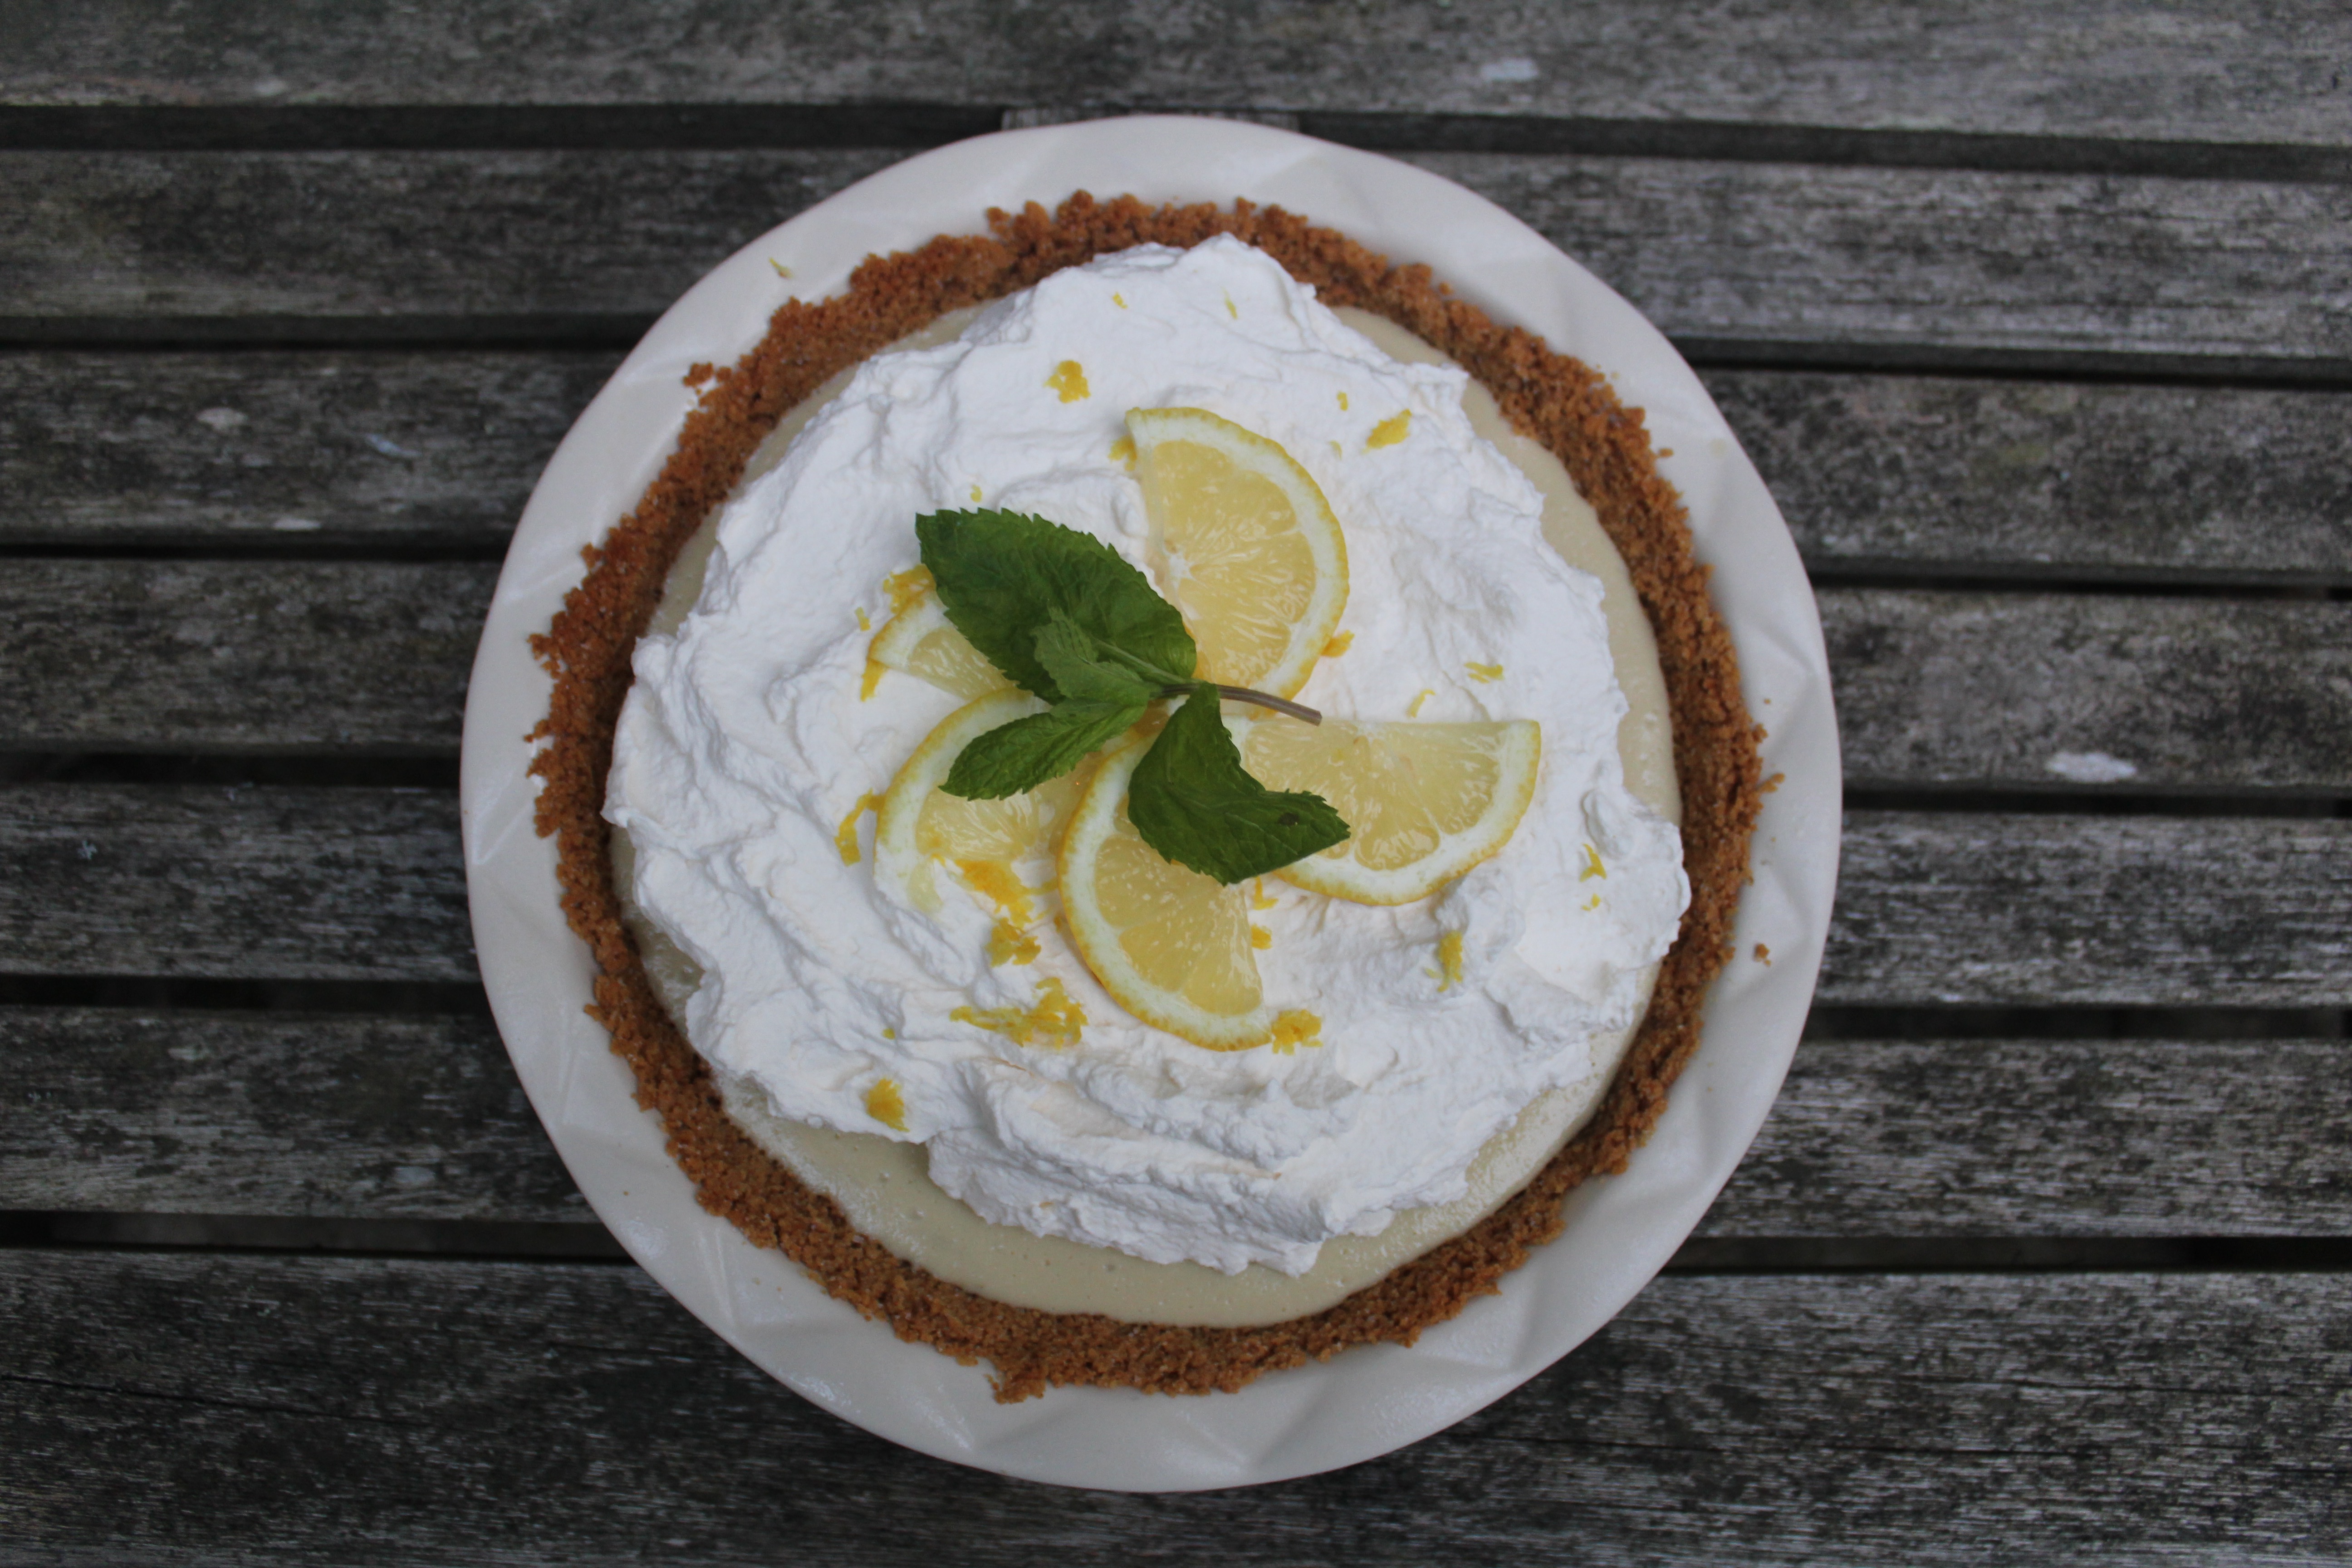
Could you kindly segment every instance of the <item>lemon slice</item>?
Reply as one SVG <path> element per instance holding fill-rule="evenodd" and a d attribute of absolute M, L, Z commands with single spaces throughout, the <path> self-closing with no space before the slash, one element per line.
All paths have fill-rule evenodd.
<path fill-rule="evenodd" d="M 916 676 L 954 694 L 972 698 L 1009 689 L 1010 683 L 950 623 L 935 590 L 927 586 L 919 590 L 881 629 L 869 646 L 868 658 L 876 665 Z"/>
<path fill-rule="evenodd" d="M 915 908 L 934 914 L 942 905 L 933 869 L 941 864 L 997 910 L 998 929 L 990 952 L 993 963 L 1027 962 L 1039 951 L 1030 932 L 1045 912 L 1039 906 L 1051 880 L 1034 881 L 1023 873 L 1045 869 L 1090 773 L 1087 765 L 1020 795 L 996 800 L 966 800 L 940 789 L 964 744 L 989 730 L 1045 709 L 1045 703 L 1024 692 L 1010 689 L 982 697 L 950 714 L 935 728 L 901 769 L 881 801 L 876 834 L 876 875 L 898 886 Z"/>
<path fill-rule="evenodd" d="M 1361 903 L 1394 906 L 1423 898 L 1497 852 L 1511 837 L 1533 796 L 1540 754 L 1540 726 L 1533 721 L 1436 723 L 1328 721 L 1316 727 L 1278 718 L 1242 724 L 1236 738 L 1246 770 L 1272 789 L 1313 791 L 1331 802 L 1353 829 L 1349 839 L 1275 874 L 1310 890 Z"/>
<path fill-rule="evenodd" d="M 1200 648 L 1199 679 L 1292 696 L 1302 687 L 1344 612 L 1349 586 L 1345 544 L 1339 522 L 1312 477 L 1276 443 L 1202 409 L 1173 407 L 1133 410 L 1127 415 L 1151 531 L 1150 551 Z"/>
<path fill-rule="evenodd" d="M 1105 759 L 1078 805 L 1062 845 L 1059 865 L 1065 923 L 1083 960 L 1111 996 L 1139 1019 L 1213 1050 L 1244 1049 L 1275 1039 L 1279 1016 L 1264 1003 L 1253 951 L 1246 886 L 1230 886 L 1166 859 L 1143 842 L 1128 819 L 1125 805 L 1129 777 L 1149 747 L 1135 741 Z"/>

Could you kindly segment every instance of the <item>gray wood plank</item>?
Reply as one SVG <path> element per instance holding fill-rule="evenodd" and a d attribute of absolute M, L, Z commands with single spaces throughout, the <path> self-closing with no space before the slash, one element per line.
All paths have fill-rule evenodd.
<path fill-rule="evenodd" d="M 1610 282 L 1689 351 L 1715 357 L 1774 345 L 1826 344 L 1965 358 L 2003 352 L 2109 362 L 2130 355 L 2261 359 L 2281 366 L 2340 363 L 2352 342 L 2352 279 L 2334 260 L 2352 241 L 2352 187 L 2293 187 L 2113 177 L 1435 153 L 1408 159 L 1492 198 Z"/>
<path fill-rule="evenodd" d="M 488 563 L 31 561 L 14 563 L 0 590 L 0 735 L 34 747 L 338 749 L 448 753 L 457 749 L 470 665 L 499 569 Z"/>
<path fill-rule="evenodd" d="M 1696 1234 L 1703 1237 L 2341 1236 L 2352 1226 L 2352 1044 L 2338 1040 L 2042 1040 L 1812 1041 L 1802 1046 L 1769 1121 Z M 0 1099 L 0 1208 L 282 1217 L 548 1222 L 588 1217 L 522 1097 L 487 1019 L 339 1017 L 30 1007 L 0 1010 L 0 1057 L 10 1062 L 10 1088 Z"/>
<path fill-rule="evenodd" d="M 1858 10 L 1821 0 L 1754 11 L 1683 0 L 1631 11 L 1517 2 L 1459 7 L 1202 5 L 756 5 L 718 0 L 646 10 L 597 0 L 528 7 L 436 5 L 352 12 L 206 5 L 157 15 L 121 5 L 19 7 L 0 92 L 7 102 L 246 105 L 814 103 L 903 100 L 1495 113 L 2074 136 L 2346 144 L 2341 64 L 2352 39 L 2342 12 L 2322 5 L 2221 8 L 2105 0 L 2070 6 L 2063 26 L 2022 0 Z"/>
<path fill-rule="evenodd" d="M 1826 588 L 1818 595 L 1832 657 L 1849 780 L 1858 784 L 2076 788 L 2103 783 L 2143 790 L 2352 792 L 2352 605 Z M 477 635 L 497 574 L 489 564 L 26 561 L 0 581 L 0 747 L 282 751 L 346 749 L 447 753 L 456 748 Z"/>
<path fill-rule="evenodd" d="M 1696 1233 L 1701 1237 L 2344 1236 L 2352 1226 L 2352 1043 L 2341 1040 L 1810 1040 L 1801 1046 L 1769 1121 Z"/>
<path fill-rule="evenodd" d="M 246 319 L 255 332 L 293 337 L 331 327 L 368 335 L 595 329 L 635 332 L 722 258 L 773 225 L 904 154 L 896 152 L 85 154 L 0 152 L 0 297 L 19 326 L 129 316 L 185 323 Z"/>
<path fill-rule="evenodd" d="M 2040 1561 L 2079 1551 L 2127 1561 L 2338 1563 L 2352 1523 L 2343 1465 L 2352 1418 L 2338 1393 L 2352 1372 L 2352 1280 L 2343 1274 L 1668 1276 L 1655 1282 L 1592 1342 L 1497 1405 L 1412 1449 L 1345 1471 L 1239 1492 L 1149 1497 L 1063 1491 L 956 1468 L 891 1447 L 803 1405 L 725 1348 L 633 1268 L 404 1260 L 16 1251 L 0 1257 L 0 1319 L 14 1352 L 0 1394 L 16 1463 L 0 1469 L 18 1561 L 287 1561 L 329 1556 L 389 1563 L 671 1561 L 815 1563 L 1022 1563 L 1137 1554 L 1169 1563 L 1963 1563 Z"/>
<path fill-rule="evenodd" d="M 2352 823 L 2338 820 L 2119 817 L 1849 812 L 1839 890 L 1818 996 L 1823 1002 L 1918 1005 L 2008 1002 L 2078 1005 L 2345 1005 L 2352 990 Z"/>
<path fill-rule="evenodd" d="M 1820 570 L 2156 579 L 2347 583 L 2352 572 L 2352 396 L 2314 392 L 1717 370 L 1703 378 L 1770 488 L 1811 566 Z"/>
<path fill-rule="evenodd" d="M 0 791 L 0 973 L 464 982 L 476 978 L 454 792 L 275 787 L 158 788 L 46 785 Z"/>
<path fill-rule="evenodd" d="M 1667 331 L 1718 354 L 1831 346 L 1846 354 L 2017 356 L 2266 366 L 2275 374 L 2338 374 L 2352 357 L 2352 283 L 2337 260 L 2352 245 L 2352 185 L 2242 184 L 2126 177 L 1464 153 L 1412 159 L 1500 202 L 1618 287 Z M 710 265 L 770 226 L 893 157 L 888 153 L 0 153 L 0 282 L 9 334 L 401 335 L 636 329 Z"/>
<path fill-rule="evenodd" d="M 0 541 L 28 544 L 368 545 L 396 549 L 502 548 L 547 457 L 619 360 L 615 353 L 26 353 L 0 355 Z"/>
<path fill-rule="evenodd" d="M 1721 370 L 1704 377 L 1772 489 L 1804 553 L 1817 570 L 2327 584 L 2352 583 L 2352 395 L 2315 392 Z M 326 351 L 137 354 L 39 351 L 0 355 L 0 542 L 479 549 L 502 543 L 552 447 L 618 359 L 610 352 Z"/>
<path fill-rule="evenodd" d="M 2336 1006 L 2352 1004 L 2352 823 L 2330 819 L 2110 817 L 1861 811 L 1847 816 L 1840 894 L 1819 996 L 1835 1003 Z M 25 785 L 0 790 L 0 973 L 441 981 L 473 977 L 454 795 L 422 790 Z"/>
<path fill-rule="evenodd" d="M 0 1007 L 0 1057 L 10 1064 L 10 1085 L 0 1096 L 0 1208 L 326 1217 L 575 1221 L 592 1218 L 533 1115 L 488 1018 L 371 1017 Z"/>
<path fill-rule="evenodd" d="M 2279 789 L 2339 794 L 2352 787 L 2352 604 L 1834 589 L 1820 592 L 1848 781 L 1855 784 L 2062 786 L 2094 783 L 2119 788 Z"/>

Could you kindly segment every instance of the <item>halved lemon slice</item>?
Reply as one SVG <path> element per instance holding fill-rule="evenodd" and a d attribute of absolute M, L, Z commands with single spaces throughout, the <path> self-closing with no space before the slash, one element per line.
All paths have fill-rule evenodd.
<path fill-rule="evenodd" d="M 1245 1049 L 1275 1039 L 1279 1016 L 1265 1004 L 1252 949 L 1247 887 L 1230 886 L 1166 859 L 1142 841 L 1126 816 L 1125 803 L 1129 777 L 1148 746 L 1133 741 L 1104 760 L 1076 809 L 1063 842 L 1059 864 L 1065 922 L 1077 951 L 1107 991 L 1135 1017 L 1213 1050 Z"/>
<path fill-rule="evenodd" d="M 1200 648 L 1199 679 L 1293 696 L 1303 685 L 1344 612 L 1348 593 L 1347 552 L 1339 522 L 1312 477 L 1276 443 L 1201 408 L 1132 409 L 1127 416 L 1151 531 L 1150 551 Z"/>
<path fill-rule="evenodd" d="M 951 625 L 935 590 L 925 585 L 879 630 L 869 646 L 868 658 L 874 664 L 916 676 L 954 694 L 971 698 L 1010 689 L 1010 681 Z"/>
<path fill-rule="evenodd" d="M 1509 839 L 1533 796 L 1540 754 L 1540 726 L 1533 721 L 1442 723 L 1328 721 L 1316 727 L 1278 718 L 1241 724 L 1236 738 L 1245 768 L 1272 789 L 1313 791 L 1332 803 L 1353 830 L 1345 842 L 1275 873 L 1297 886 L 1356 902 L 1393 906 L 1423 898 L 1496 853 Z"/>
<path fill-rule="evenodd" d="M 928 736 L 895 778 L 880 806 L 876 834 L 876 875 L 902 888 L 910 904 L 929 914 L 942 906 L 933 868 L 943 863 L 968 887 L 997 908 L 998 926 L 991 954 L 993 963 L 1027 962 L 1039 951 L 1030 931 L 1042 917 L 1041 898 L 1050 888 L 1050 858 L 1090 774 L 1088 764 L 1022 795 L 997 800 L 966 800 L 940 789 L 964 744 L 989 730 L 1045 709 L 1045 703 L 1024 692 L 1009 689 L 981 698 L 950 714 Z"/>

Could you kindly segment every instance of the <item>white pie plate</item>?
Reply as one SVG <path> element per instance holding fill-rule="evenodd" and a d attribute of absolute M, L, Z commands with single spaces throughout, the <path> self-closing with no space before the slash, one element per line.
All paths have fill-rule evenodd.
<path fill-rule="evenodd" d="M 1738 1163 L 1773 1102 L 1805 1019 L 1830 919 L 1841 820 L 1839 752 L 1822 634 L 1806 575 L 1776 505 L 1691 369 L 1625 300 L 1509 214 L 1451 182 L 1395 161 L 1246 123 L 1151 116 L 983 136 L 905 160 L 773 228 L 711 271 L 663 315 L 561 443 L 525 510 L 507 557 L 473 669 L 463 742 L 462 808 L 472 920 L 485 986 L 520 1080 L 581 1191 L 629 1254 L 689 1310 L 766 1372 L 846 1421 L 923 1453 L 1033 1481 L 1127 1490 L 1186 1490 L 1268 1482 L 1356 1463 L 1433 1434 L 1504 1395 L 1592 1335 L 1664 1266 Z M 1205 1398 L 1066 1387 L 1011 1406 L 994 1404 L 987 1378 L 835 1302 L 794 1265 L 700 1209 L 604 1030 L 586 1016 L 593 964 L 559 910 L 555 845 L 533 832 L 527 731 L 546 712 L 551 682 L 526 648 L 582 575 L 581 552 L 633 506 L 668 454 L 693 398 L 681 378 L 696 362 L 730 363 L 756 342 L 784 299 L 836 293 L 866 256 L 983 228 L 985 209 L 1057 201 L 1078 189 L 1163 200 L 1276 203 L 1400 260 L 1426 262 L 1464 298 L 1606 372 L 1624 402 L 1644 409 L 1666 473 L 1689 503 L 1697 547 L 1738 650 L 1749 710 L 1769 727 L 1763 768 L 1785 780 L 1766 800 L 1730 965 L 1713 989 L 1701 1046 L 1674 1088 L 1669 1108 L 1626 1174 L 1586 1183 L 1566 1203 L 1567 1230 L 1488 1297 L 1408 1347 L 1370 1346 Z"/>

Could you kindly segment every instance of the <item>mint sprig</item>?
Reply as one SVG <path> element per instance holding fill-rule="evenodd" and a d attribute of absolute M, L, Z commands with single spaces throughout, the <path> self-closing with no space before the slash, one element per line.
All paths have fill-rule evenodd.
<path fill-rule="evenodd" d="M 1129 786 L 1129 817 L 1145 842 L 1165 858 L 1229 884 L 1270 872 L 1346 839 L 1351 829 L 1328 802 L 1312 793 L 1271 791 L 1244 770 L 1217 704 L 1223 696 L 1257 702 L 1315 721 L 1319 716 L 1286 700 L 1196 679 L 1198 650 L 1181 616 L 1139 572 L 1100 541 L 1033 515 L 988 510 L 934 512 L 916 520 L 920 551 L 950 624 L 1010 679 L 1054 706 L 978 736 L 959 754 L 942 787 L 963 798 L 1004 798 L 1062 775 L 1140 720 L 1155 700 L 1185 698 L 1135 769 Z"/>
<path fill-rule="evenodd" d="M 1100 644 L 1118 648 L 1170 683 L 1190 681 L 1198 651 L 1177 610 L 1155 592 L 1143 574 L 1098 540 L 1034 517 L 993 509 L 927 513 L 915 523 L 923 562 L 930 570 L 950 624 L 1013 683 L 1051 703 L 1066 695 L 1036 654 L 1036 638 L 1057 614 Z"/>

